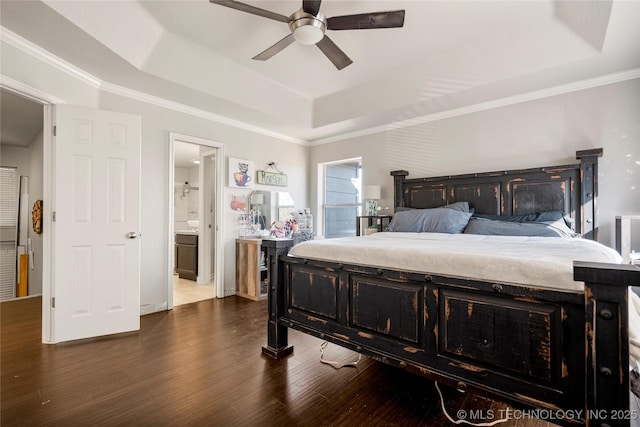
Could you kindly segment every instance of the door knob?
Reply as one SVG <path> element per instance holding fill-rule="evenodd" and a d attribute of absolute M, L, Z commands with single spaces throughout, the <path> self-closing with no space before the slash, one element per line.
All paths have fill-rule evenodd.
<path fill-rule="evenodd" d="M 138 237 L 138 233 L 136 232 L 131 232 L 126 235 L 126 236 L 131 239 L 134 239 Z"/>

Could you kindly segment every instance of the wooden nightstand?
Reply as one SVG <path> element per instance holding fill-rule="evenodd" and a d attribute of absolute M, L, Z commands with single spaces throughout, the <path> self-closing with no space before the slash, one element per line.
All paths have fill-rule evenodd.
<path fill-rule="evenodd" d="M 384 231 L 388 226 L 392 218 L 392 215 L 381 215 L 379 216 L 356 216 L 356 236 L 368 234 L 365 230 L 374 228 L 378 231 Z"/>

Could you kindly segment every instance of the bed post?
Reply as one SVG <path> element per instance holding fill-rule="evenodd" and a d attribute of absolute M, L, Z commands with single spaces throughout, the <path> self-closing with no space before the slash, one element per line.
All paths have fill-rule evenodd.
<path fill-rule="evenodd" d="M 585 402 L 587 425 L 603 427 L 608 426 L 629 426 L 631 417 L 629 410 L 629 354 L 628 331 L 629 320 L 628 307 L 628 286 L 640 284 L 640 268 L 634 265 L 576 262 L 574 264 L 574 280 L 585 282 L 585 312 L 586 386 Z"/>
<path fill-rule="evenodd" d="M 584 238 L 596 241 L 597 235 L 597 218 L 596 211 L 598 168 L 598 158 L 602 157 L 603 153 L 603 148 L 584 150 L 576 152 L 576 157 L 580 162 L 581 186 L 580 199 L 580 213 L 581 227 L 580 232 Z"/>
<path fill-rule="evenodd" d="M 409 172 L 404 170 L 399 170 L 395 171 L 391 171 L 390 173 L 394 178 L 394 208 L 401 207 L 405 206 L 403 186 L 406 178 L 409 174 Z"/>
<path fill-rule="evenodd" d="M 262 245 L 266 250 L 266 260 L 268 267 L 269 274 L 268 295 L 268 332 L 267 336 L 268 340 L 267 345 L 262 347 L 262 353 L 273 358 L 278 359 L 285 357 L 293 352 L 293 347 L 288 345 L 288 327 L 279 324 L 279 319 L 284 312 L 285 307 L 284 282 L 284 270 L 283 263 L 279 262 L 279 257 L 287 254 L 289 250 L 293 245 L 293 240 L 289 239 L 262 239 Z"/>

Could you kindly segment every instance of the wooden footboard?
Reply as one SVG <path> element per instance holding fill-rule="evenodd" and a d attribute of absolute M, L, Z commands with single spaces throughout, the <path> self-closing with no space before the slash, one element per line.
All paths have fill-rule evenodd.
<path fill-rule="evenodd" d="M 287 328 L 293 328 L 370 356 L 375 359 L 457 387 L 472 387 L 528 407 L 551 410 L 572 410 L 581 417 L 560 421 L 568 424 L 577 422 L 593 425 L 629 425 L 629 397 L 628 392 L 627 285 L 640 284 L 640 268 L 576 263 L 575 279 L 586 282 L 586 293 L 559 292 L 463 278 L 411 273 L 377 268 L 309 260 L 284 256 L 288 250 L 287 241 L 265 241 L 272 273 L 269 294 L 268 342 L 262 352 L 277 359 L 292 352 L 287 339 Z"/>

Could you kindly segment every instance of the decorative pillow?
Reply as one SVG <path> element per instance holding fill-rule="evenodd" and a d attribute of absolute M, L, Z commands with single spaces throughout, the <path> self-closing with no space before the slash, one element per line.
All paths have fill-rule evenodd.
<path fill-rule="evenodd" d="M 445 208 L 452 209 L 463 212 L 467 213 L 471 211 L 470 210 L 468 202 L 464 201 L 460 202 L 456 202 L 442 206 Z"/>
<path fill-rule="evenodd" d="M 559 210 L 555 210 L 540 212 L 524 215 L 517 215 L 513 216 L 507 215 L 498 215 L 474 214 L 474 217 L 498 221 L 513 222 L 521 223 L 526 222 L 554 222 L 562 219 L 567 227 L 573 230 L 573 220 L 570 216 Z"/>
<path fill-rule="evenodd" d="M 394 232 L 435 232 L 455 234 L 461 233 L 467 225 L 472 214 L 458 211 L 458 210 L 442 208 L 436 208 L 432 209 L 416 209 L 397 212 L 394 215 L 387 230 Z"/>
<path fill-rule="evenodd" d="M 576 235 L 566 226 L 562 220 L 551 222 L 533 222 L 497 221 L 484 218 L 474 217 L 468 223 L 464 231 L 465 234 L 493 235 L 508 236 L 527 236 L 550 237 L 559 237 L 570 238 Z"/>

